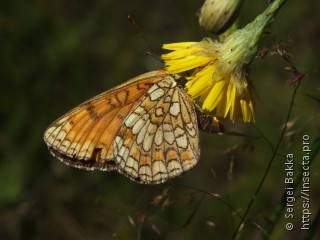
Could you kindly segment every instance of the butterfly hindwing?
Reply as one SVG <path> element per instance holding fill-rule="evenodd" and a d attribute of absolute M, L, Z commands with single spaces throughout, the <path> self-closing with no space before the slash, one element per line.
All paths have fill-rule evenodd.
<path fill-rule="evenodd" d="M 154 71 L 139 76 L 117 87 L 103 93 L 85 102 L 72 110 L 51 124 L 47 129 L 44 135 L 44 139 L 53 155 L 67 164 L 80 168 L 88 169 L 111 170 L 118 168 L 113 160 L 114 156 L 113 141 L 123 121 L 126 117 L 136 106 L 147 91 L 156 83 L 162 79 L 164 75 L 167 75 L 165 71 Z"/>
<path fill-rule="evenodd" d="M 123 122 L 119 129 L 114 141 L 114 151 L 115 161 L 118 166 L 119 171 L 139 182 L 144 183 L 158 183 L 163 182 L 180 174 L 192 168 L 197 162 L 200 156 L 197 118 L 194 101 L 177 84 L 173 76 L 167 75 L 160 81 L 154 84 L 146 93 L 139 103 L 129 114 Z"/>

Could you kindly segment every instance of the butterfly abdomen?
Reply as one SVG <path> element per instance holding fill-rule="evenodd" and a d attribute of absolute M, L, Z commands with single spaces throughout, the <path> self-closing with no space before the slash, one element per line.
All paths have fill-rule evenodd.
<path fill-rule="evenodd" d="M 198 122 L 199 129 L 205 132 L 210 133 L 217 133 L 224 132 L 225 128 L 224 124 L 219 121 L 216 117 L 209 115 L 205 113 L 198 107 L 196 107 L 197 118 Z"/>

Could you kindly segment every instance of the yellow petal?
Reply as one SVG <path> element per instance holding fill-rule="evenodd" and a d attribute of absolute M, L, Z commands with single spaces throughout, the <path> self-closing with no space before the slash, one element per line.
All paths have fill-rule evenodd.
<path fill-rule="evenodd" d="M 234 101 L 232 105 L 231 103 L 230 115 L 230 119 L 233 123 L 234 122 L 236 118 L 240 115 L 241 109 L 240 100 L 238 96 L 236 95 L 234 99 Z"/>
<path fill-rule="evenodd" d="M 228 88 L 227 93 L 227 101 L 226 108 L 224 113 L 224 117 L 226 117 L 228 113 L 231 108 L 232 104 L 235 102 L 236 94 L 236 90 L 231 80 L 229 80 Z"/>
<path fill-rule="evenodd" d="M 224 86 L 224 81 L 218 81 L 220 82 L 215 82 L 210 92 L 203 103 L 203 109 L 205 109 L 209 111 L 212 111 L 217 105 L 221 99 L 221 92 Z"/>
<path fill-rule="evenodd" d="M 178 59 L 186 57 L 191 55 L 195 52 L 199 51 L 199 49 L 197 48 L 184 48 L 186 49 L 182 49 L 176 50 L 172 52 L 164 54 L 160 57 L 164 60 Z"/>
<path fill-rule="evenodd" d="M 199 100 L 200 102 L 204 102 L 211 90 L 211 88 L 207 88 L 201 95 Z"/>
<path fill-rule="evenodd" d="M 180 42 L 178 43 L 173 43 L 167 44 L 163 44 L 162 48 L 164 49 L 171 50 L 177 50 L 182 48 L 186 48 L 191 46 L 197 43 L 198 42 Z"/>
<path fill-rule="evenodd" d="M 167 69 L 169 73 L 177 73 L 187 71 L 204 65 L 208 63 L 210 60 L 208 57 L 200 56 L 189 55 L 189 56 L 180 59 L 172 60 L 167 60 L 166 63 Z"/>
<path fill-rule="evenodd" d="M 215 70 L 215 66 L 214 65 L 210 65 L 199 71 L 193 78 L 192 76 L 192 80 L 188 81 L 186 84 L 187 90 L 188 88 L 188 93 L 190 94 L 192 98 L 196 98 L 206 92 L 209 87 L 210 90 L 212 83 L 212 77 Z"/>
<path fill-rule="evenodd" d="M 242 112 L 244 122 L 251 122 L 251 121 L 255 122 L 254 111 L 253 103 L 252 100 L 250 92 L 247 87 L 246 89 L 245 87 L 243 94 L 243 99 L 240 100 Z"/>

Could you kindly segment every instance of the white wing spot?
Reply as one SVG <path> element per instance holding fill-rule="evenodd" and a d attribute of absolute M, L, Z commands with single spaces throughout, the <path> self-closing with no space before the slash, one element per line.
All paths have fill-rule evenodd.
<path fill-rule="evenodd" d="M 188 146 L 187 137 L 185 133 L 184 135 L 180 136 L 181 137 L 176 138 L 177 145 L 182 148 L 186 148 Z"/>
<path fill-rule="evenodd" d="M 126 169 L 125 167 L 126 172 L 131 173 L 133 171 L 135 172 L 133 173 L 132 174 L 136 175 L 138 171 L 138 164 L 134 158 L 130 157 L 129 157 L 126 163 Z"/>
<path fill-rule="evenodd" d="M 128 115 L 128 116 L 124 123 L 126 127 L 130 128 L 136 123 L 139 116 L 135 114 L 132 114 Z"/>
<path fill-rule="evenodd" d="M 167 173 L 167 170 L 165 164 L 161 161 L 155 161 L 152 166 L 152 171 L 154 176 L 158 174 L 156 173 Z"/>
<path fill-rule="evenodd" d="M 145 113 L 146 113 L 146 111 L 143 107 L 139 106 L 133 111 L 136 113 L 141 116 L 142 115 Z"/>
<path fill-rule="evenodd" d="M 178 127 L 176 129 L 175 127 L 174 133 L 177 138 L 179 135 L 184 135 L 185 133 L 185 132 L 182 128 Z"/>
<path fill-rule="evenodd" d="M 138 134 L 137 139 L 137 141 L 136 141 L 139 146 L 143 141 L 145 136 L 145 135 L 147 131 L 147 130 L 150 120 L 148 120 L 143 126 Z"/>
<path fill-rule="evenodd" d="M 154 140 L 154 143 L 158 146 L 160 146 L 162 144 L 163 140 L 163 134 L 162 129 L 160 126 L 156 132 Z"/>
<path fill-rule="evenodd" d="M 174 135 L 172 131 L 168 131 L 170 132 L 164 132 L 164 138 L 166 141 L 167 142 L 171 145 L 171 143 L 172 145 L 175 139 Z"/>
<path fill-rule="evenodd" d="M 152 180 L 151 177 L 152 174 L 151 169 L 149 166 L 141 166 L 139 170 L 139 175 L 140 175 L 142 179 L 149 180 L 149 181 Z"/>
<path fill-rule="evenodd" d="M 148 90 L 148 94 L 149 93 L 153 92 L 159 88 L 157 84 L 155 84 Z"/>
<path fill-rule="evenodd" d="M 129 153 L 129 149 L 125 146 L 123 145 L 120 150 L 118 154 L 116 155 L 121 156 L 122 159 L 126 161 L 126 160 L 128 157 Z"/>
<path fill-rule="evenodd" d="M 163 127 L 164 135 L 163 133 L 164 137 L 164 138 L 166 141 L 167 142 L 171 145 L 174 141 L 175 139 L 174 134 L 172 130 L 172 126 L 169 124 L 164 124 Z"/>
<path fill-rule="evenodd" d="M 169 110 L 171 115 L 176 116 L 180 113 L 180 104 L 176 102 L 175 102 L 170 106 L 170 110 Z"/>
<path fill-rule="evenodd" d="M 171 97 L 169 93 L 168 96 L 165 97 L 163 101 L 165 102 L 163 103 L 170 103 L 172 98 Z"/>
<path fill-rule="evenodd" d="M 120 166 L 123 170 L 125 167 L 125 161 L 123 161 L 120 157 L 116 157 L 117 161 L 120 162 Z"/>
<path fill-rule="evenodd" d="M 171 160 L 168 164 L 168 171 L 170 175 L 174 175 L 174 176 L 178 175 L 182 172 L 182 168 L 179 162 L 174 160 Z"/>
<path fill-rule="evenodd" d="M 150 97 L 151 101 L 159 100 L 165 93 L 163 89 L 159 88 L 157 89 L 156 90 L 152 92 L 150 90 Z"/>
<path fill-rule="evenodd" d="M 152 149 L 151 148 L 153 141 L 154 134 L 149 134 L 151 133 L 147 132 L 144 138 L 143 145 L 143 149 L 147 152 L 148 152 Z"/>
<path fill-rule="evenodd" d="M 142 118 L 140 118 L 133 127 L 132 129 L 132 133 L 136 135 L 137 134 L 141 131 L 141 129 L 144 125 L 146 121 Z"/>
<path fill-rule="evenodd" d="M 162 107 L 158 107 L 155 112 L 156 116 L 158 117 L 163 116 L 163 108 Z"/>
<path fill-rule="evenodd" d="M 182 128 L 178 127 L 177 127 L 174 132 L 174 133 L 176 140 L 178 146 L 184 148 L 186 148 L 188 144 L 187 139 L 186 133 L 185 132 Z"/>
<path fill-rule="evenodd" d="M 124 123 L 126 127 L 130 128 L 135 125 L 140 118 L 146 119 L 143 116 L 145 115 L 146 111 L 143 107 L 139 106 L 131 112 L 128 116 Z"/>

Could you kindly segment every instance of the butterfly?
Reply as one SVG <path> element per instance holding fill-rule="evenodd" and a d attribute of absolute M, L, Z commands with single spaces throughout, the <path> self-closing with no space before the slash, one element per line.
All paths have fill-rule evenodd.
<path fill-rule="evenodd" d="M 181 75 L 170 75 L 164 69 L 145 73 L 88 100 L 70 111 L 52 123 L 44 133 L 44 139 L 51 153 L 63 162 L 74 167 L 89 170 L 98 170 L 107 171 L 116 170 L 123 174 L 140 183 L 151 184 L 161 183 L 179 175 L 195 166 L 200 158 L 199 137 L 199 128 L 205 131 L 214 133 L 223 132 L 224 126 L 216 118 L 205 114 L 188 95 L 180 84 L 185 80 Z"/>

